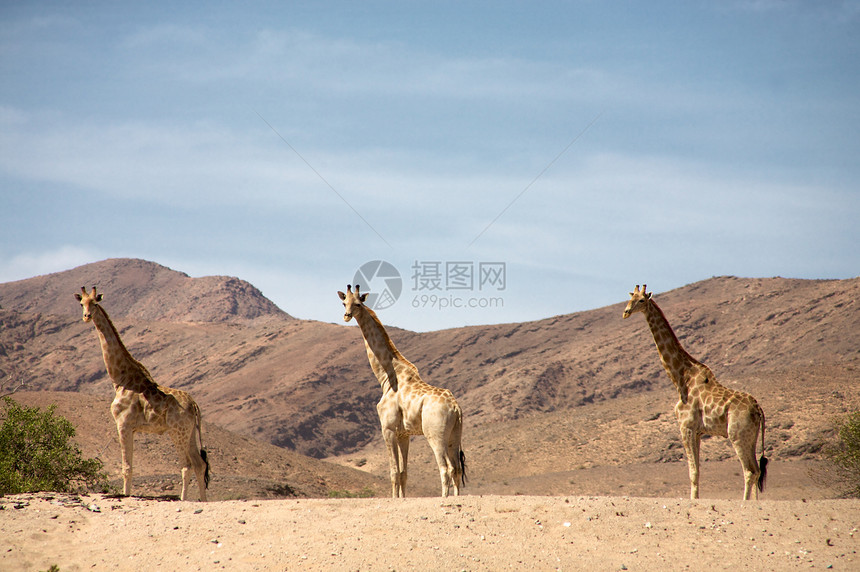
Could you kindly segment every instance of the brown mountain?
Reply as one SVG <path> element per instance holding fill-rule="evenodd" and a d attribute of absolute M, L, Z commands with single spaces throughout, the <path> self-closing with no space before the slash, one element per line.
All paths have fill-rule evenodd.
<path fill-rule="evenodd" d="M 234 277 L 216 276 L 192 278 L 185 274 L 151 262 L 135 259 L 109 259 L 62 272 L 0 285 L 0 305 L 24 313 L 68 316 L 72 307 L 69 303 L 70 292 L 77 293 L 84 285 L 88 289 L 95 285 L 104 295 L 112 317 L 138 321 L 201 322 L 233 322 L 268 317 L 287 319 L 291 318 L 249 283 Z"/>
<path fill-rule="evenodd" d="M 73 295 L 83 285 L 97 285 L 105 295 L 104 305 L 133 355 L 147 366 L 159 383 L 191 391 L 202 407 L 205 421 L 237 433 L 318 458 L 333 458 L 383 476 L 387 474 L 375 410 L 380 390 L 369 368 L 357 327 L 292 319 L 243 280 L 225 277 L 192 278 L 147 261 L 107 260 L 65 272 L 0 285 L 0 374 L 4 380 L 25 380 L 28 391 L 76 391 L 109 401 L 111 392 L 92 325 L 83 323 Z M 672 412 L 676 396 L 662 369 L 648 327 L 642 318 L 620 319 L 627 292 L 620 292 L 618 305 L 526 323 L 471 327 L 423 333 L 389 329 L 400 351 L 418 367 L 425 381 L 452 389 L 466 414 L 464 442 L 474 478 L 470 492 L 562 491 L 591 478 L 598 492 L 609 486 L 632 486 L 623 476 L 630 470 L 644 493 L 659 489 L 686 495 L 686 469 Z M 723 384 L 755 394 L 768 416 L 768 456 L 813 463 L 835 416 L 858 405 L 856 368 L 860 359 L 860 280 L 805 280 L 720 277 L 654 295 L 688 352 L 711 367 Z M 424 444 L 415 442 L 409 479 L 418 493 L 435 494 L 437 476 Z M 702 448 L 704 457 L 736 473 L 730 447 L 718 439 Z M 702 479 L 703 496 L 715 488 L 705 467 Z M 732 499 L 740 478 L 731 475 L 727 489 Z M 660 476 L 671 466 L 675 476 L 667 480 Z M 333 316 L 339 309 L 333 288 Z"/>

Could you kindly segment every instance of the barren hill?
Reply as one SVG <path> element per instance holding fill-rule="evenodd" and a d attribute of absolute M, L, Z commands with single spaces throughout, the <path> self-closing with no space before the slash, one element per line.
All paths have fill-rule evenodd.
<path fill-rule="evenodd" d="M 194 278 L 155 263 L 137 259 L 109 259 L 62 272 L 0 285 L 0 305 L 23 313 L 68 316 L 70 311 L 69 298 L 83 286 L 89 290 L 93 285 L 105 294 L 105 303 L 111 310 L 111 317 L 140 321 L 155 320 L 177 322 L 219 322 L 249 320 L 263 317 L 290 318 L 251 284 L 235 277 L 217 276 Z"/>
<path fill-rule="evenodd" d="M 83 285 L 96 284 L 105 295 L 104 305 L 133 355 L 147 366 L 159 383 L 191 391 L 202 407 L 206 421 L 238 433 L 318 458 L 331 458 L 385 476 L 375 406 L 380 391 L 368 365 L 357 327 L 292 319 L 240 279 L 194 279 L 145 261 L 107 260 L 62 273 L 0 285 L 0 376 L 26 381 L 28 390 L 75 391 L 110 398 L 111 391 L 92 326 L 81 322 L 79 309 L 72 296 Z M 471 490 L 511 490 L 516 478 L 526 487 L 556 490 L 589 473 L 608 484 L 607 467 L 636 467 L 632 475 L 658 474 L 669 465 L 687 475 L 671 410 L 677 398 L 660 364 L 650 333 L 642 317 L 620 319 L 628 293 L 620 291 L 617 305 L 525 323 L 472 327 L 421 333 L 390 329 L 392 339 L 427 381 L 453 390 L 466 414 L 464 442 L 475 477 Z M 832 417 L 858 405 L 856 368 L 860 359 L 860 280 L 806 280 L 718 277 L 663 293 L 654 295 L 688 352 L 711 367 L 724 385 L 753 393 L 768 416 L 768 457 L 814 462 L 823 440 L 829 437 Z M 422 443 L 413 448 L 410 477 L 419 491 L 434 493 L 437 477 Z M 717 443 L 703 447 L 704 457 L 732 466 L 730 448 Z M 703 495 L 708 491 L 708 468 L 703 469 Z M 549 474 L 557 475 L 552 482 L 534 480 Z M 333 317 L 339 312 L 333 289 Z"/>

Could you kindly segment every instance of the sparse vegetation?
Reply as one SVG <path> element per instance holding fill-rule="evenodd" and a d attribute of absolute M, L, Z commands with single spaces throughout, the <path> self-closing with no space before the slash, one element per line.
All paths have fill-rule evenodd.
<path fill-rule="evenodd" d="M 371 487 L 365 486 L 364 488 L 358 491 L 338 490 L 331 490 L 327 493 L 329 498 L 370 498 L 375 496 L 375 493 Z"/>
<path fill-rule="evenodd" d="M 849 498 L 860 498 L 860 410 L 848 414 L 835 422 L 836 442 L 824 446 L 822 450 L 827 463 L 812 475 L 819 483 L 836 488 L 842 497 Z"/>
<path fill-rule="evenodd" d="M 266 487 L 266 491 L 272 494 L 277 497 L 296 497 L 298 496 L 295 490 L 288 484 L 284 483 L 285 484 L 274 484 L 270 486 Z"/>
<path fill-rule="evenodd" d="M 79 448 L 71 439 L 76 434 L 73 425 L 64 417 L 54 414 L 55 406 L 50 406 L 45 412 L 36 407 L 25 407 L 7 396 L 2 398 L 2 409 L 0 415 L 0 495 L 43 491 L 78 492 L 83 489 L 107 492 L 107 475 L 102 471 L 103 465 L 99 459 L 84 459 Z"/>

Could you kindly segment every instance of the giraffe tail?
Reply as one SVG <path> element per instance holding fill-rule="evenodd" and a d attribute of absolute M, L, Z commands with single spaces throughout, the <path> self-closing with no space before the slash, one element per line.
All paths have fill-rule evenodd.
<path fill-rule="evenodd" d="M 208 459 L 208 455 L 205 449 L 200 448 L 200 453 L 201 457 L 205 463 L 206 466 L 204 476 L 204 488 L 208 490 L 210 479 L 210 465 Z"/>
<path fill-rule="evenodd" d="M 758 490 L 763 492 L 766 480 L 768 459 L 764 456 L 765 446 L 765 416 L 762 410 L 761 415 L 761 442 L 762 452 L 759 463 L 760 474 L 757 483 Z"/>
<path fill-rule="evenodd" d="M 466 456 L 461 446 L 463 419 L 462 412 L 457 405 L 457 413 L 454 430 L 457 449 L 456 460 L 459 466 L 461 486 L 465 487 L 467 478 L 466 471 Z"/>
<path fill-rule="evenodd" d="M 204 483 L 204 488 L 208 489 L 210 478 L 210 465 L 207 453 L 203 446 L 202 439 L 202 415 L 195 403 L 196 415 L 196 427 L 200 451 L 200 455 L 205 464 Z"/>

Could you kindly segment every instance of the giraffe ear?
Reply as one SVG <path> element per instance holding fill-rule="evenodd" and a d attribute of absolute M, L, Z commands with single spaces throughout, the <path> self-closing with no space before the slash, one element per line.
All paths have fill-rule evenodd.
<path fill-rule="evenodd" d="M 650 300 L 653 293 L 649 292 L 644 295 L 644 298 Z"/>
<path fill-rule="evenodd" d="M 345 301 L 346 296 L 342 291 L 338 291 L 337 293 L 340 299 Z"/>
<path fill-rule="evenodd" d="M 79 294 L 74 294 L 75 298 L 79 301 L 82 301 L 82 296 Z"/>
<path fill-rule="evenodd" d="M 368 293 L 363 293 L 359 298 L 360 302 L 363 303 L 364 303 L 368 295 Z"/>
<path fill-rule="evenodd" d="M 98 302 L 102 301 L 103 297 L 103 295 L 102 294 L 98 294 L 96 297 L 96 302 Z"/>

